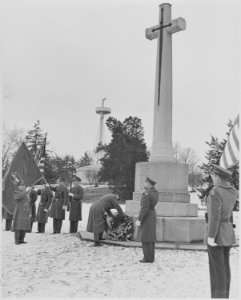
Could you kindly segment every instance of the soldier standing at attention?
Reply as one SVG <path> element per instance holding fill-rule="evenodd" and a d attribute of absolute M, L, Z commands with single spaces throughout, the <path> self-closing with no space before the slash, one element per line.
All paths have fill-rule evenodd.
<path fill-rule="evenodd" d="M 209 261 L 209 267 L 211 291 L 211 298 L 229 298 L 231 274 L 229 260 L 231 246 L 236 242 L 234 230 L 230 220 L 237 197 L 237 190 L 231 186 L 232 173 L 225 169 L 217 165 L 213 165 L 213 171 L 211 174 L 214 186 L 210 192 L 207 201 L 207 246 Z"/>
<path fill-rule="evenodd" d="M 141 234 L 141 238 L 143 254 L 144 256 L 142 260 L 139 261 L 142 263 L 150 263 L 154 262 L 155 254 L 156 230 L 156 215 L 155 206 L 158 201 L 158 193 L 154 187 L 156 182 L 147 177 L 144 183 L 144 187 L 146 191 L 142 195 L 141 202 L 141 206 L 138 218 L 136 222 L 136 226 L 140 226 Z"/>
<path fill-rule="evenodd" d="M 48 210 L 51 204 L 51 202 L 53 198 L 53 193 L 50 189 L 49 184 L 45 184 L 42 190 L 38 190 L 38 194 L 40 194 L 40 200 L 37 213 L 38 231 L 38 233 L 44 233 L 45 231 L 45 226 L 47 222 L 48 218 Z"/>
<path fill-rule="evenodd" d="M 81 221 L 82 219 L 82 202 L 84 191 L 84 190 L 80 185 L 81 180 L 78 176 L 74 176 L 73 180 L 73 184 L 74 186 L 70 189 L 69 198 L 70 209 L 69 210 L 70 229 L 70 233 L 76 233 L 78 229 L 78 221 Z"/>
<path fill-rule="evenodd" d="M 16 202 L 16 204 L 13 215 L 13 221 L 12 230 L 15 234 L 15 244 L 17 245 L 24 244 L 26 243 L 24 240 L 26 231 L 27 232 L 31 232 L 31 213 L 29 199 L 29 193 L 30 187 L 26 188 L 24 183 L 23 181 L 19 181 L 17 185 L 17 189 L 14 193 L 14 199 Z"/>
<path fill-rule="evenodd" d="M 55 191 L 55 194 L 51 205 L 49 217 L 53 218 L 53 234 L 58 234 L 61 232 L 62 224 L 63 220 L 65 220 L 65 211 L 67 210 L 68 196 L 68 190 L 65 184 L 65 179 L 61 177 L 61 178 L 58 179 L 58 186 L 55 188 L 51 187 L 51 189 Z"/>
<path fill-rule="evenodd" d="M 33 189 L 35 188 L 31 188 L 29 195 L 30 201 L 31 218 L 30 220 L 31 230 L 32 232 L 32 227 L 34 222 L 36 222 L 36 203 L 35 205 L 37 198 L 37 192 Z"/>

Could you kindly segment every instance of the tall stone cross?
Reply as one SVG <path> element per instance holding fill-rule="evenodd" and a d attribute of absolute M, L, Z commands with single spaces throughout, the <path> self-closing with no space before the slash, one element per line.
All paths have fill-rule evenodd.
<path fill-rule="evenodd" d="M 171 21 L 171 4 L 165 3 L 159 6 L 160 9 L 159 14 L 159 25 L 146 29 L 146 38 L 151 40 L 157 38 L 158 42 L 157 49 L 156 70 L 155 91 L 154 114 L 154 118 L 153 137 L 150 161 L 155 162 L 161 161 L 174 162 L 174 154 L 172 144 L 172 34 L 185 29 L 187 24 L 183 18 L 178 18 Z"/>

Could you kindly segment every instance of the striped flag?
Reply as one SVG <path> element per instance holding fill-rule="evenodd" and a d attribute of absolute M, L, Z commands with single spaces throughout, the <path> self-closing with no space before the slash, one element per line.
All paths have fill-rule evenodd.
<path fill-rule="evenodd" d="M 238 115 L 235 120 L 232 128 L 229 135 L 224 149 L 221 157 L 219 165 L 222 167 L 226 169 L 230 168 L 235 165 L 239 162 L 239 115 Z"/>
<path fill-rule="evenodd" d="M 43 145 L 41 149 L 40 158 L 38 163 L 38 167 L 39 167 L 41 173 L 44 174 L 45 157 L 46 145 L 47 135 L 46 133 L 44 140 Z"/>

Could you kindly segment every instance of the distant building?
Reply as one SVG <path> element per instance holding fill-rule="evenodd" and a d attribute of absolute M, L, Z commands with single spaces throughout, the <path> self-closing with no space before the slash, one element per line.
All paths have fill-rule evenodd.
<path fill-rule="evenodd" d="M 101 167 L 101 165 L 99 161 L 104 155 L 104 151 L 101 151 L 96 154 L 96 159 L 97 163 L 93 165 L 86 166 L 78 168 L 76 172 L 76 175 L 81 178 L 83 184 L 96 184 L 98 179 L 97 176 L 99 171 Z M 111 113 L 111 109 L 108 107 L 104 107 L 104 101 L 106 101 L 106 98 L 102 98 L 102 106 L 96 108 L 96 113 L 100 115 L 100 120 L 98 132 L 98 138 L 97 143 L 95 146 L 96 149 L 97 145 L 102 144 L 102 146 L 105 142 L 104 129 L 104 116 Z"/>

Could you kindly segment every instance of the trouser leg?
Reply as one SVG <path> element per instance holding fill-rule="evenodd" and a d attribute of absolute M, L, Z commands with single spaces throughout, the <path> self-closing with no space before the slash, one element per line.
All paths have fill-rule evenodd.
<path fill-rule="evenodd" d="M 56 219 L 57 224 L 56 228 L 57 226 L 57 233 L 60 233 L 61 231 L 62 225 L 62 221 L 64 220 L 60 219 Z"/>
<path fill-rule="evenodd" d="M 38 222 L 38 232 L 42 233 L 41 232 L 41 223 Z"/>
<path fill-rule="evenodd" d="M 224 262 L 226 273 L 227 283 L 227 287 L 226 292 L 227 290 L 226 297 L 227 298 L 229 298 L 230 285 L 231 281 L 231 272 L 229 259 L 230 255 L 230 251 L 231 247 L 223 247 L 224 249 Z"/>
<path fill-rule="evenodd" d="M 21 229 L 20 234 L 20 239 L 19 237 L 20 243 L 22 243 L 24 242 L 25 235 L 25 231 L 22 231 Z"/>
<path fill-rule="evenodd" d="M 30 232 L 32 232 L 33 222 L 32 220 L 30 223 Z"/>
<path fill-rule="evenodd" d="M 95 242 L 99 242 L 100 240 L 100 233 L 94 233 L 94 240 Z"/>
<path fill-rule="evenodd" d="M 154 246 L 152 242 L 142 242 L 142 247 L 143 251 L 144 259 L 146 262 L 153 262 L 154 260 L 154 256 L 153 258 L 154 253 L 154 249 L 153 245 Z"/>
<path fill-rule="evenodd" d="M 6 231 L 10 231 L 11 229 L 12 224 L 12 220 L 10 219 L 6 219 L 5 229 Z"/>
<path fill-rule="evenodd" d="M 45 227 L 46 223 L 42 223 L 41 226 L 41 232 L 44 233 L 45 233 Z"/>
<path fill-rule="evenodd" d="M 78 230 L 78 221 L 75 221 L 75 225 L 74 230 L 75 234 Z"/>
<path fill-rule="evenodd" d="M 227 291 L 228 283 L 226 273 L 226 269 L 224 261 L 224 247 L 217 246 L 213 247 L 212 247 L 208 245 L 209 268 L 210 276 L 211 294 L 211 298 L 227 298 Z"/>
<path fill-rule="evenodd" d="M 151 244 L 151 256 L 153 262 L 155 259 L 155 244 L 153 241 Z"/>
<path fill-rule="evenodd" d="M 19 244 L 20 242 L 20 230 L 17 230 L 14 232 L 15 244 Z"/>
<path fill-rule="evenodd" d="M 76 233 L 77 231 L 77 226 L 76 225 L 78 221 L 70 221 L 70 233 Z"/>
<path fill-rule="evenodd" d="M 57 219 L 54 218 L 53 221 L 53 233 L 57 233 Z"/>

